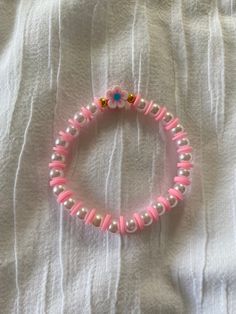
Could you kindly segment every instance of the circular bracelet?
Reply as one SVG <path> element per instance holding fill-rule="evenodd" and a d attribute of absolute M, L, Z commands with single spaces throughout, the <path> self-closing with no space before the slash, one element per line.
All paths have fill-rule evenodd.
<path fill-rule="evenodd" d="M 95 98 L 93 103 L 81 109 L 73 118 L 68 120 L 69 124 L 65 131 L 60 131 L 53 148 L 53 153 L 49 164 L 50 172 L 50 184 L 57 199 L 58 203 L 63 204 L 65 208 L 71 216 L 76 216 L 85 223 L 98 227 L 103 231 L 109 231 L 113 233 L 126 234 L 130 234 L 142 230 L 153 223 L 158 221 L 165 212 L 168 212 L 183 200 L 186 189 L 190 184 L 190 176 L 193 165 L 192 160 L 192 149 L 186 132 L 180 123 L 178 118 L 168 111 L 165 106 L 161 106 L 153 101 L 148 101 L 144 99 L 139 95 L 132 94 L 116 86 L 107 91 L 105 97 L 99 98 Z M 98 114 L 104 112 L 104 110 L 113 110 L 117 108 L 121 109 L 124 108 L 134 110 L 153 117 L 162 126 L 163 130 L 170 133 L 173 143 L 176 147 L 178 159 L 177 166 L 176 175 L 173 180 L 173 186 L 169 188 L 164 196 L 159 196 L 146 208 L 141 212 L 132 213 L 132 216 L 128 217 L 121 216 L 116 218 L 112 217 L 111 213 L 100 213 L 94 208 L 89 209 L 84 205 L 82 201 L 76 198 L 73 191 L 67 188 L 68 181 L 64 175 L 66 164 L 66 159 L 73 143 L 79 134 L 80 129 L 86 125 Z"/>

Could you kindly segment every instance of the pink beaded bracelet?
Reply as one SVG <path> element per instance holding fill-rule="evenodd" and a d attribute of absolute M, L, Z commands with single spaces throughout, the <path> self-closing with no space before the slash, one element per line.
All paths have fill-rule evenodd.
<path fill-rule="evenodd" d="M 153 223 L 158 221 L 163 214 L 169 211 L 176 206 L 179 202 L 183 200 L 186 189 L 190 184 L 190 173 L 193 166 L 192 159 L 192 151 L 187 134 L 183 127 L 179 122 L 179 119 L 174 117 L 173 114 L 167 111 L 166 107 L 159 105 L 153 101 L 148 101 L 144 99 L 139 95 L 130 94 L 118 86 L 116 86 L 106 92 L 106 96 L 101 98 L 95 98 L 93 103 L 83 108 L 69 120 L 69 124 L 65 131 L 60 131 L 53 148 L 53 153 L 49 164 L 50 172 L 50 185 L 53 189 L 53 191 L 57 198 L 58 203 L 63 204 L 65 208 L 71 216 L 75 216 L 84 221 L 84 223 L 98 227 L 103 231 L 109 231 L 113 233 L 126 234 L 134 233 L 142 230 Z M 64 175 L 64 171 L 66 167 L 66 158 L 73 143 L 79 134 L 80 129 L 86 125 L 98 114 L 104 112 L 104 110 L 112 110 L 117 108 L 121 109 L 123 108 L 136 110 L 152 117 L 159 122 L 165 131 L 170 133 L 173 141 L 177 149 L 178 160 L 177 165 L 177 174 L 174 178 L 173 187 L 169 188 L 165 196 L 159 196 L 145 209 L 141 212 L 133 213 L 131 217 L 126 217 L 122 216 L 115 218 L 110 214 L 99 214 L 95 208 L 89 209 L 85 207 L 82 201 L 75 198 L 74 192 L 66 187 L 68 182 Z"/>

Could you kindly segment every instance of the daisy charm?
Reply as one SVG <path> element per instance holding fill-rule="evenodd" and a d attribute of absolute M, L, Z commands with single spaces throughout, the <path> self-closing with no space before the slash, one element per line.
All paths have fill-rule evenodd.
<path fill-rule="evenodd" d="M 126 104 L 128 95 L 128 93 L 126 90 L 122 90 L 119 86 L 116 86 L 111 89 L 108 90 L 106 94 L 107 102 L 108 107 L 112 109 L 119 108 L 124 108 Z"/>

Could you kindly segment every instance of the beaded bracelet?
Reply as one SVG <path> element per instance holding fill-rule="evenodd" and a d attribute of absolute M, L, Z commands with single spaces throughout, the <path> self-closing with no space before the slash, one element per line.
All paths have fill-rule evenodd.
<path fill-rule="evenodd" d="M 142 230 L 153 223 L 158 221 L 165 212 L 168 212 L 183 200 L 186 189 L 190 184 L 190 173 L 193 166 L 192 159 L 192 151 L 187 134 L 183 127 L 179 122 L 179 119 L 174 117 L 173 114 L 167 111 L 166 107 L 159 105 L 153 101 L 147 101 L 140 96 L 129 93 L 118 86 L 116 86 L 106 92 L 106 97 L 99 98 L 95 98 L 93 103 L 81 109 L 73 118 L 68 120 L 69 124 L 65 131 L 60 131 L 53 148 L 53 153 L 49 164 L 50 172 L 50 185 L 53 189 L 53 191 L 57 198 L 58 203 L 63 204 L 65 208 L 71 216 L 76 216 L 86 224 L 98 227 L 103 231 L 109 231 L 113 233 L 126 234 L 134 233 Z M 82 201 L 75 198 L 74 192 L 66 187 L 68 181 L 64 175 L 64 171 L 66 167 L 66 158 L 73 143 L 79 134 L 80 129 L 86 125 L 98 114 L 104 112 L 104 110 L 113 110 L 117 108 L 121 109 L 123 108 L 140 111 L 145 115 L 149 115 L 159 122 L 165 131 L 170 133 L 177 150 L 178 159 L 177 166 L 177 174 L 174 179 L 173 187 L 169 188 L 165 196 L 159 196 L 145 209 L 141 212 L 135 212 L 128 218 L 121 215 L 119 218 L 114 218 L 110 213 L 104 214 L 98 213 L 96 208 L 89 209 L 85 207 Z"/>

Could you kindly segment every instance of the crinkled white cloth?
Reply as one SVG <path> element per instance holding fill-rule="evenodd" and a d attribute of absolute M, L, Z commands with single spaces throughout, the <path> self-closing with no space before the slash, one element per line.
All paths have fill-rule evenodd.
<path fill-rule="evenodd" d="M 4 0 L 0 4 L 0 242 L 0 313 L 80 313 L 136 313 L 236 313 L 236 215 L 235 211 L 236 177 L 236 84 L 236 5 L 234 1 L 149 1 L 139 0 L 135 1 L 31 0 L 12 1 Z M 54 139 L 58 131 L 66 126 L 66 120 L 81 106 L 90 102 L 93 97 L 103 95 L 106 89 L 114 84 L 121 84 L 131 91 L 140 92 L 145 97 L 167 104 L 171 111 L 180 116 L 195 149 L 194 155 L 195 163 L 192 189 L 183 205 L 164 217 L 159 224 L 141 234 L 123 238 L 109 234 L 103 234 L 72 219 L 58 207 L 48 185 L 48 164 Z M 174 170 L 168 144 L 164 144 L 157 125 L 132 112 L 107 113 L 82 133 L 69 173 L 72 184 L 81 197 L 88 200 L 89 205 L 119 213 L 125 213 L 142 207 L 169 185 Z"/>

